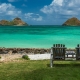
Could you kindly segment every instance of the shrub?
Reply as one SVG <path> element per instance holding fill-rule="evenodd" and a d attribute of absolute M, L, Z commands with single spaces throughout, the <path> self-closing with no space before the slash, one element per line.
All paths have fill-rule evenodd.
<path fill-rule="evenodd" d="M 31 60 L 30 59 L 27 55 L 23 55 L 22 58 L 27 60 Z"/>

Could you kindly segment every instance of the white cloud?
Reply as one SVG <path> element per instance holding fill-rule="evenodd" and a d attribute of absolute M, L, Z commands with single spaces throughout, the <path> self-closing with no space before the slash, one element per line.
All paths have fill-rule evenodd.
<path fill-rule="evenodd" d="M 57 7 L 58 8 L 62 6 L 63 4 L 63 0 L 53 0 L 51 4 L 50 5 L 46 5 L 41 9 L 39 10 L 42 11 L 44 13 L 49 14 L 53 13 L 55 11 L 59 11 L 55 8 Z"/>
<path fill-rule="evenodd" d="M 41 11 L 44 13 L 48 14 L 49 12 L 49 14 L 52 13 L 53 13 L 53 8 L 47 6 L 43 6 L 45 7 L 40 10 Z"/>
<path fill-rule="evenodd" d="M 53 0 L 50 5 L 46 5 L 41 9 L 39 10 L 42 12 L 46 14 L 56 14 L 56 13 L 60 15 L 60 14 L 63 15 L 61 14 L 68 15 L 75 15 L 73 16 L 78 15 L 79 15 L 80 11 L 80 0 Z"/>
<path fill-rule="evenodd" d="M 37 17 L 39 18 L 33 18 L 33 20 L 40 21 L 42 21 L 42 16 Z"/>
<path fill-rule="evenodd" d="M 16 18 L 14 17 L 19 17 L 24 19 L 22 20 L 29 22 L 29 20 L 32 25 L 31 21 L 32 22 L 34 22 L 35 24 L 36 20 L 38 22 L 42 21 L 43 17 L 38 14 L 32 13 L 22 13 L 22 11 L 16 8 L 16 7 L 9 3 L 1 3 L 0 6 L 0 20 L 5 19 L 10 20 Z"/>
<path fill-rule="evenodd" d="M 21 14 L 21 11 L 16 11 L 18 12 L 14 11 L 9 11 L 5 14 L 7 15 L 16 16 L 18 16 L 18 14 Z M 16 13 L 17 13 L 17 14 L 16 15 Z"/>
<path fill-rule="evenodd" d="M 55 0 L 49 5 L 57 5 L 62 6 L 63 2 L 63 0 Z"/>
<path fill-rule="evenodd" d="M 31 18 L 33 13 L 25 13 L 25 17 L 27 18 Z"/>
<path fill-rule="evenodd" d="M 38 15 L 40 14 L 30 13 L 25 13 L 25 18 L 32 20 L 38 21 L 42 21 L 42 16 Z"/>
<path fill-rule="evenodd" d="M 4 3 L 3 3 L 1 4 L 0 5 L 0 15 L 4 15 L 5 17 L 5 15 L 12 16 L 19 16 L 21 13 L 21 11 L 15 8 L 16 7 L 10 4 Z"/>

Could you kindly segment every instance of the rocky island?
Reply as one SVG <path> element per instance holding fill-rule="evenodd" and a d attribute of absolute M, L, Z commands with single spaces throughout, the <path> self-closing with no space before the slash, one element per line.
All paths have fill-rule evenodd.
<path fill-rule="evenodd" d="M 0 23 L 1 26 L 28 26 L 28 24 L 20 19 L 21 18 L 16 17 L 18 18 L 16 18 L 11 21 L 5 20 L 1 20 Z"/>
<path fill-rule="evenodd" d="M 79 20 L 75 17 L 69 19 L 64 23 L 61 25 L 65 26 L 80 26 L 80 20 Z"/>

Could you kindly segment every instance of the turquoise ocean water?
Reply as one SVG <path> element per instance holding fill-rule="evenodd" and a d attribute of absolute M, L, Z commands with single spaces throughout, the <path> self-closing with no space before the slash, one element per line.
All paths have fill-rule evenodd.
<path fill-rule="evenodd" d="M 19 48 L 50 48 L 54 45 L 52 44 L 61 44 L 59 43 L 64 44 L 67 46 L 65 47 L 71 48 L 75 48 L 78 43 L 79 45 L 80 41 L 80 27 L 78 26 L 79 27 L 73 26 L 75 27 L 67 26 L 47 26 L 49 25 L 45 26 L 39 26 L 35 25 L 37 26 L 25 26 L 27 27 L 23 26 L 18 27 L 20 26 L 0 26 L 0 47 L 4 47 L 8 48 L 12 47 L 10 48 L 16 48 L 14 47 Z"/>

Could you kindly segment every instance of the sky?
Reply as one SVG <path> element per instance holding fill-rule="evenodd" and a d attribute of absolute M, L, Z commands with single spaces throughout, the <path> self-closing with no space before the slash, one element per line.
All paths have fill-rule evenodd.
<path fill-rule="evenodd" d="M 0 0 L 0 20 L 4 19 L 7 20 L 12 20 L 17 17 L 21 18 L 22 20 L 26 22 L 30 25 L 61 25 L 68 19 L 73 17 L 77 17 L 80 21 L 80 0 Z"/>

